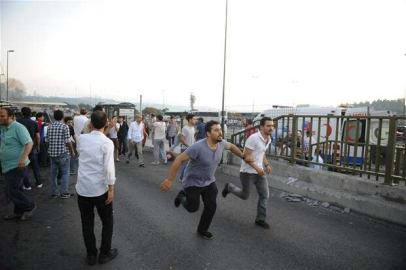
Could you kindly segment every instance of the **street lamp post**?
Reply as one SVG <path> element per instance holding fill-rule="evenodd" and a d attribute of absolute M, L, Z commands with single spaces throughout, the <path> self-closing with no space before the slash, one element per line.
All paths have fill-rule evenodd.
<path fill-rule="evenodd" d="M 224 54 L 223 73 L 223 82 L 222 101 L 221 122 L 221 126 L 223 131 L 224 131 L 224 126 L 225 110 L 224 106 L 225 98 L 225 85 L 226 67 L 226 60 L 227 42 L 227 24 L 228 6 L 228 0 L 226 0 L 226 4 L 225 23 L 225 33 L 224 50 Z"/>
<path fill-rule="evenodd" d="M 9 73 L 8 60 L 8 54 L 12 52 L 14 52 L 14 50 L 8 50 L 7 53 L 7 76 L 6 89 L 7 101 L 9 101 L 9 98 L 8 91 L 9 93 L 8 88 L 8 77 Z"/>
<path fill-rule="evenodd" d="M 1 96 L 2 92 L 1 83 L 1 77 L 3 76 L 5 80 L 5 76 L 2 72 L 0 75 L 0 101 L 2 101 L 2 97 Z"/>

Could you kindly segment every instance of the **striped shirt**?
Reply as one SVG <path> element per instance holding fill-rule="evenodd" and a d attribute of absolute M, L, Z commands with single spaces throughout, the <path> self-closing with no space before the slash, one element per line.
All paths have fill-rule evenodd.
<path fill-rule="evenodd" d="M 68 126 L 58 121 L 57 121 L 52 124 L 52 125 L 48 127 L 45 139 L 45 141 L 49 143 L 48 154 L 49 152 L 50 157 L 57 157 L 65 153 L 69 153 L 69 151 L 66 145 L 66 143 L 70 143 L 70 134 Z"/>

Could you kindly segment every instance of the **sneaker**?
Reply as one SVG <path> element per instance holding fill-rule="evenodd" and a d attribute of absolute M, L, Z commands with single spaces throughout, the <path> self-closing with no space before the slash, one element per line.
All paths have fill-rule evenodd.
<path fill-rule="evenodd" d="M 222 197 L 226 198 L 227 194 L 228 196 L 229 190 L 229 183 L 226 183 L 222 191 Z"/>
<path fill-rule="evenodd" d="M 256 225 L 265 229 L 269 229 L 270 227 L 270 225 L 264 221 L 262 220 L 256 220 L 255 223 Z"/>
<path fill-rule="evenodd" d="M 116 162 L 120 162 L 119 158 L 116 158 Z"/>
<path fill-rule="evenodd" d="M 163 164 L 166 165 L 167 163 L 167 161 L 164 161 Z"/>
<path fill-rule="evenodd" d="M 88 254 L 86 258 L 86 260 L 87 264 L 91 266 L 91 265 L 95 265 L 97 261 L 97 254 Z"/>
<path fill-rule="evenodd" d="M 202 232 L 198 231 L 198 234 L 202 237 L 208 240 L 212 240 L 214 238 L 212 233 L 208 232 L 209 231 Z"/>
<path fill-rule="evenodd" d="M 159 165 L 161 163 L 157 162 L 151 162 L 152 165 Z"/>
<path fill-rule="evenodd" d="M 60 193 L 54 193 L 56 194 L 52 194 L 52 198 L 56 198 L 60 196 Z"/>
<path fill-rule="evenodd" d="M 141 167 L 146 167 L 144 163 L 142 163 L 138 166 Z"/>
<path fill-rule="evenodd" d="M 27 189 L 24 185 L 23 188 L 23 190 L 27 190 L 28 191 L 32 189 L 31 187 L 27 187 Z"/>
<path fill-rule="evenodd" d="M 25 213 L 21 216 L 20 220 L 23 221 L 24 221 L 31 217 L 37 208 L 37 207 L 35 204 L 34 207 L 31 211 L 27 212 L 23 212 Z"/>
<path fill-rule="evenodd" d="M 18 214 L 12 213 L 14 214 L 10 214 L 3 217 L 5 219 L 3 220 L 8 220 L 21 218 L 22 214 Z"/>
<path fill-rule="evenodd" d="M 37 185 L 38 190 L 39 189 L 43 187 L 43 184 L 38 184 L 40 185 Z"/>
<path fill-rule="evenodd" d="M 70 175 L 75 175 L 75 173 L 76 172 L 72 171 L 71 170 Z"/>
<path fill-rule="evenodd" d="M 117 257 L 118 253 L 118 250 L 116 249 L 111 249 L 108 253 L 102 254 L 99 255 L 99 259 L 98 260 L 99 264 L 104 264 L 111 260 L 112 260 Z"/>
<path fill-rule="evenodd" d="M 71 194 L 67 193 L 63 193 L 60 195 L 61 199 L 67 199 L 71 197 Z"/>

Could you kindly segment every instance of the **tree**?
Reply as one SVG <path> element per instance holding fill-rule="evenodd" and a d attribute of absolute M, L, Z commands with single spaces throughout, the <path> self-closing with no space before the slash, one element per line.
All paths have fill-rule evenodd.
<path fill-rule="evenodd" d="M 156 108 L 152 107 L 145 107 L 142 111 L 142 112 L 144 115 L 148 115 L 152 113 L 155 113 L 153 114 L 158 115 L 162 113 L 162 111 Z"/>

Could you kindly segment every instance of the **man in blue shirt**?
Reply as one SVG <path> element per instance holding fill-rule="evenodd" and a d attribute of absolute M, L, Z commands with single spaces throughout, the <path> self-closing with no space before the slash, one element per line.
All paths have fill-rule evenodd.
<path fill-rule="evenodd" d="M 197 131 L 196 136 L 196 141 L 198 141 L 206 138 L 205 130 L 205 126 L 204 121 L 202 117 L 201 117 L 197 119 L 199 120 L 197 121 L 199 121 L 197 125 L 196 126 Z"/>
<path fill-rule="evenodd" d="M 26 128 L 21 124 L 15 121 L 14 111 L 10 108 L 3 108 L 0 109 L 1 140 L 0 153 L 0 158 L 2 167 L 2 171 L 5 175 L 5 193 L 11 200 L 14 204 L 14 213 L 5 216 L 4 219 L 8 220 L 16 218 L 20 218 L 20 220 L 25 220 L 29 218 L 37 208 L 33 201 L 26 197 L 23 191 L 23 178 L 25 173 L 26 167 L 29 163 L 28 156 L 30 153 L 33 146 L 32 140 Z"/>
<path fill-rule="evenodd" d="M 226 149 L 237 155 L 247 162 L 255 161 L 252 157 L 244 156 L 240 149 L 234 145 L 223 140 L 221 126 L 217 121 L 209 121 L 205 126 L 206 139 L 198 142 L 190 146 L 181 154 L 176 158 L 172 165 L 167 179 L 161 185 L 161 189 L 166 192 L 170 189 L 177 172 L 182 162 L 188 161 L 182 181 L 183 189 L 180 191 L 175 200 L 175 206 L 178 207 L 181 203 L 186 210 L 192 213 L 198 211 L 201 196 L 203 200 L 204 208 L 197 231 L 199 235 L 209 240 L 213 239 L 213 235 L 208 230 L 215 213 L 217 205 L 216 200 L 218 190 L 215 181 L 214 175 L 222 156 L 223 150 Z"/>

